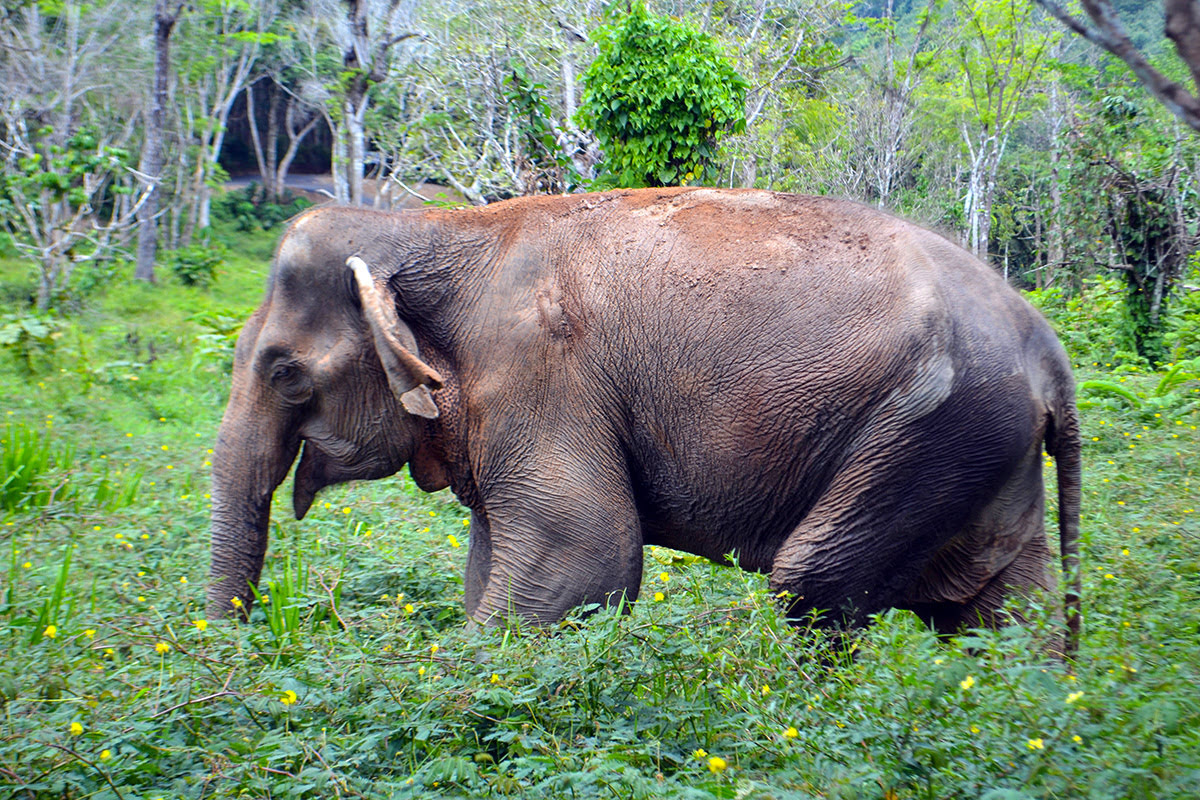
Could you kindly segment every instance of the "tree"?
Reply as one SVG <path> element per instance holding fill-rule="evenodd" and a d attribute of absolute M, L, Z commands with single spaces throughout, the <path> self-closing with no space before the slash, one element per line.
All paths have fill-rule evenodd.
<path fill-rule="evenodd" d="M 850 20 L 864 23 L 872 39 L 880 38 L 879 52 L 858 60 L 866 84 L 845 107 L 850 120 L 850 140 L 847 144 L 853 153 L 852 164 L 861 175 L 856 190 L 882 207 L 890 205 L 893 195 L 911 172 L 917 159 L 912 135 L 917 121 L 917 97 L 930 70 L 941 55 L 945 41 L 930 43 L 930 31 L 938 21 L 935 11 L 936 0 L 929 0 L 909 26 L 896 19 L 893 0 L 885 0 L 880 17 Z"/>
<path fill-rule="evenodd" d="M 199 0 L 179 24 L 177 43 L 180 56 L 177 103 L 185 149 L 191 151 L 193 160 L 189 191 L 191 201 L 184 240 L 189 239 L 193 230 L 209 228 L 212 191 L 225 177 L 219 163 L 232 110 L 252 74 L 263 45 L 276 37 L 268 31 L 278 10 L 275 0 L 262 0 L 253 4 L 240 0 Z"/>
<path fill-rule="evenodd" d="M 82 263 L 109 256 L 112 247 L 119 243 L 145 199 L 145 193 L 132 205 L 117 202 L 117 195 L 131 195 L 134 183 L 127 151 L 106 144 L 88 128 L 80 129 L 61 145 L 52 143 L 53 130 L 48 126 L 24 136 L 13 136 L 12 144 L 16 158 L 0 178 L 0 228 L 9 230 L 15 246 L 31 256 L 40 269 L 35 307 L 45 311 L 63 294 L 75 268 Z"/>
<path fill-rule="evenodd" d="M 1148 59 L 1132 42 L 1111 2 L 1107 0 L 1079 0 L 1087 16 L 1087 21 L 1074 16 L 1055 0 L 1036 0 L 1070 31 L 1098 45 L 1122 60 L 1150 92 L 1179 119 L 1196 131 L 1200 131 L 1200 99 L 1195 92 L 1170 79 L 1152 65 Z M 1180 59 L 1186 64 L 1195 90 L 1200 90 L 1200 3 L 1195 0 L 1164 0 L 1164 33 L 1173 43 Z"/>
<path fill-rule="evenodd" d="M 712 38 L 685 24 L 652 14 L 639 2 L 621 22 L 599 28 L 592 34 L 599 53 L 583 76 L 584 92 L 580 113 L 581 123 L 595 131 L 605 155 L 600 183 L 628 187 L 674 185 L 705 181 L 717 161 L 719 142 L 727 132 L 741 132 L 745 127 L 746 82 L 734 69 Z"/>
<path fill-rule="evenodd" d="M 1200 154 L 1194 137 L 1185 136 L 1179 125 L 1166 125 L 1121 93 L 1113 92 L 1092 105 L 1091 114 L 1073 138 L 1076 172 L 1073 189 L 1076 234 L 1088 233 L 1089 254 L 1102 268 L 1121 274 L 1125 287 L 1124 305 L 1125 328 L 1121 348 L 1155 363 L 1166 359 L 1162 336 L 1165 313 L 1191 256 L 1200 244 L 1200 196 L 1194 179 Z M 1107 239 L 1107 247 L 1089 246 L 1100 238 Z"/>
<path fill-rule="evenodd" d="M 126 145 L 133 135 L 143 98 L 128 88 L 139 84 L 125 69 L 136 69 L 138 58 L 126 50 L 120 6 L 74 2 L 30 4 L 7 10 L 0 31 L 0 226 L 12 236 L 15 245 L 30 256 L 38 271 L 37 308 L 48 309 L 63 293 L 77 265 L 107 257 L 124 242 L 144 195 L 137 195 Z"/>
<path fill-rule="evenodd" d="M 1032 7 L 1027 0 L 955 0 L 956 41 L 945 63 L 953 69 L 946 73 L 933 101 L 944 107 L 946 124 L 957 130 L 967 158 L 966 171 L 967 186 L 961 203 L 966 246 L 979 257 L 987 258 L 998 174 L 1015 125 L 1030 114 L 1032 94 L 1044 76 L 1043 59 L 1054 37 L 1040 29 Z"/>
<path fill-rule="evenodd" d="M 146 122 L 140 171 L 148 181 L 146 196 L 138 212 L 138 239 L 135 278 L 151 282 L 155 280 L 154 270 L 158 238 L 159 185 L 163 168 L 163 140 L 167 108 L 170 73 L 170 38 L 177 20 L 184 7 L 184 3 L 171 0 L 156 0 L 153 11 L 155 57 L 150 109 Z"/>
<path fill-rule="evenodd" d="M 341 15 L 327 8 L 325 14 L 331 21 L 329 29 L 334 43 L 342 50 L 341 69 L 328 86 L 331 96 L 326 113 L 334 138 L 333 172 L 336 201 L 358 205 L 362 203 L 364 167 L 366 156 L 366 119 L 372 100 L 371 88 L 390 79 L 400 43 L 420 36 L 411 26 L 412 0 L 345 0 Z"/>

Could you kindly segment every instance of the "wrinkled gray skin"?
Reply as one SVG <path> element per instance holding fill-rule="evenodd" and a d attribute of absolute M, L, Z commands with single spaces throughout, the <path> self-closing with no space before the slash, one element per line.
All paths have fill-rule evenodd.
<path fill-rule="evenodd" d="M 858 624 L 885 607 L 912 608 L 940 630 L 998 620 L 1006 595 L 1056 583 L 1043 528 L 1042 448 L 1058 458 L 1062 557 L 1073 574 L 1080 488 L 1078 428 L 1069 362 L 1047 323 L 990 269 L 939 235 L 846 201 L 749 191 L 661 189 L 514 200 L 478 209 L 389 213 L 340 208 L 313 210 L 294 222 L 279 246 L 266 297 L 239 337 L 231 395 L 215 448 L 209 617 L 227 616 L 259 578 L 266 546 L 270 499 L 303 446 L 294 486 L 295 513 L 301 518 L 322 486 L 391 475 L 408 463 L 419 487 L 431 491 L 449 486 L 472 511 L 466 585 L 467 613 L 485 624 L 512 614 L 537 622 L 555 621 L 576 605 L 637 597 L 644 545 L 658 544 L 770 573 L 772 592 L 790 591 L 793 615 L 824 608 L 830 621 Z"/>

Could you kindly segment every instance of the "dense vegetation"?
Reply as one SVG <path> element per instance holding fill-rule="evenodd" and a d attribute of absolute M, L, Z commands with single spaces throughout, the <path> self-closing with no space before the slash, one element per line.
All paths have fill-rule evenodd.
<path fill-rule="evenodd" d="M 1200 439 L 1199 140 L 1139 88 L 1122 65 L 1064 34 L 1024 0 L 878 0 L 846 6 L 822 1 L 612 4 L 474 0 L 436 3 L 309 0 L 95 3 L 11 2 L 0 7 L 0 529 L 0 796 L 73 798 L 404 796 L 1014 798 L 1200 797 L 1200 529 L 1196 509 Z M 277 495 L 263 593 L 249 626 L 203 620 L 210 454 L 226 393 L 234 338 L 260 297 L 279 224 L 306 204 L 283 186 L 291 165 L 333 168 L 338 199 L 390 207 L 432 180 L 471 202 L 605 184 L 702 182 L 837 194 L 884 206 L 941 229 L 989 259 L 1053 320 L 1076 365 L 1084 424 L 1084 642 L 1075 664 L 1045 658 L 1057 596 L 1029 603 L 1030 626 L 938 640 L 908 613 L 886 613 L 868 631 L 841 640 L 784 624 L 762 577 L 661 550 L 649 552 L 641 599 L 629 614 L 579 615 L 553 630 L 468 630 L 461 605 L 467 515 L 450 494 L 422 495 L 407 476 L 328 489 L 302 523 L 291 519 L 286 489 Z M 158 199 L 157 285 L 133 280 L 133 232 L 145 208 L 154 34 L 170 43 Z M 1166 74 L 1182 76 L 1152 4 L 1116 2 L 1134 40 Z M 630 26 L 641 26 L 630 58 L 671 52 L 672 69 L 620 91 L 614 61 Z M 224 191 L 228 171 L 257 170 L 257 185 Z M 671 136 L 630 111 L 655 102 Z M 712 106 L 686 103 L 693 85 Z"/>

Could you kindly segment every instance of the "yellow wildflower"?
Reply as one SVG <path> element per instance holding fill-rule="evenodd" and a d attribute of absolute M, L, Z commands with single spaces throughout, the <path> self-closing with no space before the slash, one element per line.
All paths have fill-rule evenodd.
<path fill-rule="evenodd" d="M 100 761 L 106 761 L 112 758 L 112 752 L 108 749 L 104 749 L 100 754 Z"/>
<path fill-rule="evenodd" d="M 69 731 L 71 735 L 77 736 L 83 734 L 83 729 L 82 725 L 78 722 L 72 722 L 69 727 Z"/>
<path fill-rule="evenodd" d="M 43 633 L 45 637 L 52 639 L 56 638 L 58 630 L 55 625 L 51 624 L 46 627 Z"/>
<path fill-rule="evenodd" d="M 196 627 L 199 632 L 203 632 L 207 629 L 208 621 L 205 619 L 198 619 L 194 620 L 192 624 Z"/>
<path fill-rule="evenodd" d="M 1084 694 L 1082 691 L 1077 691 L 1069 694 L 1066 699 L 1066 703 L 1072 704 L 1079 700 Z"/>
<path fill-rule="evenodd" d="M 167 653 L 171 650 L 171 645 L 164 641 L 160 641 L 155 645 L 155 649 L 157 653 L 165 655 Z"/>
<path fill-rule="evenodd" d="M 692 756 L 698 759 L 704 759 L 708 755 L 706 751 L 702 748 L 694 751 Z"/>
<path fill-rule="evenodd" d="M 235 608 L 240 609 L 244 606 L 242 601 L 239 597 L 235 596 L 230 599 L 231 605 Z"/>
<path fill-rule="evenodd" d="M 668 582 L 670 578 L 670 574 L 664 571 L 660 573 L 659 578 L 662 582 Z"/>
<path fill-rule="evenodd" d="M 713 756 L 708 759 L 708 768 L 712 773 L 717 774 L 724 771 L 727 767 L 726 761 L 722 758 L 718 756 Z"/>
<path fill-rule="evenodd" d="M 962 689 L 967 690 L 971 689 L 975 683 L 975 679 L 970 674 L 966 678 L 959 682 Z"/>
<path fill-rule="evenodd" d="M 1044 750 L 1044 743 L 1043 739 L 1039 737 L 1027 740 L 1027 747 L 1031 750 Z"/>
<path fill-rule="evenodd" d="M 664 593 L 660 592 L 655 592 L 653 599 L 657 602 L 662 602 L 665 598 Z"/>
<path fill-rule="evenodd" d="M 453 548 L 460 548 L 460 543 L 454 535 L 448 535 L 447 540 L 448 544 Z"/>
<path fill-rule="evenodd" d="M 290 690 L 285 691 L 283 695 L 280 699 L 280 702 L 285 705 L 291 705 L 297 703 L 298 697 L 295 691 L 288 689 Z"/>
<path fill-rule="evenodd" d="M 500 679 L 497 673 L 492 673 L 490 680 L 491 684 L 495 684 L 499 683 Z"/>
<path fill-rule="evenodd" d="M 785 729 L 782 735 L 786 739 L 794 739 L 798 737 L 798 730 L 794 726 L 790 726 Z"/>

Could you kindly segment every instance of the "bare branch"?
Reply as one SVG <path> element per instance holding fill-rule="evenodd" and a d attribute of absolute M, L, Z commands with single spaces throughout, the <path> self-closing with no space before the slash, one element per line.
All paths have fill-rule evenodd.
<path fill-rule="evenodd" d="M 1184 86 L 1169 79 L 1153 67 L 1133 44 L 1108 0 L 1080 0 L 1091 23 L 1073 16 L 1055 0 L 1037 0 L 1047 11 L 1072 32 L 1096 44 L 1122 60 L 1149 91 L 1178 118 L 1196 131 L 1200 131 L 1200 100 Z M 1165 0 L 1166 16 L 1165 33 L 1174 43 L 1181 58 L 1188 66 L 1196 86 L 1200 86 L 1200 2 L 1196 0 Z"/>

